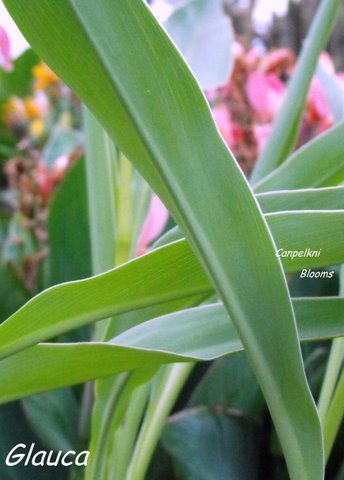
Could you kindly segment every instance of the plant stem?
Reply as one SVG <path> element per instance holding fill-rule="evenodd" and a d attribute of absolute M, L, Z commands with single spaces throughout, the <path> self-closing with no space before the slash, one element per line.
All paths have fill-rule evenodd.
<path fill-rule="evenodd" d="M 136 444 L 127 475 L 126 480 L 143 480 L 167 417 L 171 410 L 179 394 L 194 366 L 193 362 L 184 364 L 177 364 L 170 366 L 162 367 L 161 375 L 157 382 L 156 389 L 147 409 L 145 416 Z"/>
<path fill-rule="evenodd" d="M 132 210 L 132 184 L 133 168 L 131 164 L 121 152 L 119 157 L 120 183 L 118 197 L 118 239 L 116 253 L 116 266 L 126 262 L 129 258 L 132 240 L 133 217 Z"/>
<path fill-rule="evenodd" d="M 333 341 L 332 344 L 328 362 L 324 379 L 318 403 L 318 409 L 320 418 L 323 424 L 324 423 L 331 401 L 343 360 L 344 356 L 344 338 L 338 338 Z"/>
<path fill-rule="evenodd" d="M 111 454 L 110 466 L 108 476 L 109 480 L 125 480 L 128 466 L 133 447 L 146 404 L 150 389 L 150 382 L 135 390 L 131 399 L 122 428 L 116 431 Z"/>
<path fill-rule="evenodd" d="M 330 454 L 337 434 L 344 416 L 344 370 L 342 370 L 341 376 L 339 381 L 329 409 L 325 420 L 324 427 L 325 449 L 325 456 L 326 460 L 328 459 Z"/>
<path fill-rule="evenodd" d="M 344 393 L 344 375 L 343 370 L 336 390 L 334 394 L 336 382 L 341 371 L 344 357 L 344 337 L 333 340 L 324 380 L 319 400 L 319 414 L 324 432 L 325 454 L 325 459 L 328 459 L 333 446 L 334 441 L 343 417 L 344 409 L 343 410 L 344 401 L 343 397 Z M 340 284 L 339 295 L 343 297 L 344 291 L 344 267 L 342 264 L 340 271 Z"/>
<path fill-rule="evenodd" d="M 94 452 L 94 456 L 92 460 L 92 472 L 97 472 L 99 478 L 103 479 L 103 472 L 105 472 L 106 464 L 106 456 L 111 428 L 114 420 L 114 416 L 113 414 L 115 406 L 118 402 L 122 392 L 125 390 L 130 379 L 130 375 L 126 374 L 122 374 L 124 375 L 116 376 L 111 389 L 107 396 L 105 405 L 104 418 L 111 420 L 101 422 L 100 429 L 97 433 L 97 443 Z"/>

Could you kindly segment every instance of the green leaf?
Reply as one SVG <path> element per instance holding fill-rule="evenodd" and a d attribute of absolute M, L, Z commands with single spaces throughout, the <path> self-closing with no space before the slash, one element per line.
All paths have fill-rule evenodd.
<path fill-rule="evenodd" d="M 320 3 L 309 32 L 304 43 L 297 65 L 289 83 L 287 93 L 281 109 L 273 125 L 273 129 L 269 137 L 265 147 L 260 157 L 256 163 L 251 176 L 252 183 L 255 184 L 265 176 L 271 172 L 284 161 L 293 149 L 296 142 L 300 124 L 303 113 L 309 87 L 316 68 L 319 55 L 326 46 L 333 29 L 342 0 L 325 0 Z"/>
<path fill-rule="evenodd" d="M 191 410 L 186 410 L 171 417 L 164 430 L 163 437 L 163 445 L 176 461 L 180 471 L 178 478 L 185 480 L 258 480 L 259 450 L 256 445 L 259 444 L 260 432 L 259 426 L 251 419 L 232 416 L 224 409 L 211 409 L 203 407 L 199 407 Z"/>
<path fill-rule="evenodd" d="M 23 462 L 13 466 L 7 466 L 5 462 L 7 456 L 13 447 L 19 444 L 25 444 L 27 447 L 26 451 L 32 443 L 35 443 L 35 451 L 46 449 L 46 445 L 42 444 L 36 435 L 32 432 L 23 412 L 21 405 L 17 403 L 0 406 L 0 475 L 3 480 L 39 480 L 67 480 L 68 476 L 68 469 L 64 467 L 49 468 L 29 465 L 25 466 Z"/>
<path fill-rule="evenodd" d="M 4 103 L 10 96 L 24 97 L 32 94 L 32 87 L 33 81 L 32 72 L 32 68 L 39 63 L 39 59 L 35 52 L 31 49 L 26 51 L 14 61 L 14 70 L 11 72 L 5 72 L 4 70 L 0 70 L 0 104 Z"/>
<path fill-rule="evenodd" d="M 71 389 L 61 389 L 32 396 L 23 400 L 23 407 L 27 420 L 36 434 L 46 446 L 56 451 L 61 450 L 65 452 L 69 450 L 78 450 L 80 447 L 77 434 L 78 406 L 76 399 Z"/>
<path fill-rule="evenodd" d="M 50 338 L 67 331 L 111 316 L 170 301 L 202 294 L 210 293 L 212 289 L 207 279 L 186 242 L 182 242 L 155 251 L 108 272 L 89 279 L 68 283 L 53 287 L 43 292 L 30 301 L 0 326 L 0 356 L 5 357 L 26 347 Z M 174 265 L 173 275 L 171 277 L 170 265 Z"/>
<path fill-rule="evenodd" d="M 95 387 L 95 395 L 96 401 L 93 408 L 92 415 L 92 435 L 89 449 L 91 453 L 88 464 L 86 478 L 92 478 L 100 473 L 101 469 L 105 467 L 107 457 L 114 457 L 117 461 L 116 473 L 120 476 L 121 466 L 123 470 L 127 465 L 123 466 L 123 458 L 118 449 L 125 448 L 125 435 L 122 430 L 115 433 L 121 437 L 119 445 L 114 441 L 114 432 L 111 427 L 113 418 L 116 418 L 115 426 L 118 427 L 119 420 L 120 416 L 114 406 L 122 396 L 123 392 L 118 392 L 119 386 L 123 385 L 123 380 L 122 376 L 116 376 L 98 380 Z M 189 297 L 168 302 L 119 315 L 118 315 L 109 322 L 105 338 L 109 340 L 124 331 L 150 319 L 167 314 L 172 312 L 199 304 L 203 299 L 199 297 Z M 130 398 L 130 388 L 135 389 L 137 386 L 130 381 L 125 384 L 125 394 Z M 126 413 L 127 421 L 124 420 L 124 429 L 129 427 L 133 421 L 126 407 Z M 117 451 L 111 451 L 114 443 L 114 450 L 117 446 Z M 136 411 L 139 407 L 136 404 Z"/>
<path fill-rule="evenodd" d="M 320 425 L 315 406 L 306 382 L 291 304 L 281 264 L 275 254 L 275 247 L 269 231 L 246 180 L 221 138 L 211 116 L 208 105 L 192 75 L 179 55 L 142 0 L 124 0 L 115 3 L 110 0 L 100 0 L 96 4 L 90 0 L 62 0 L 57 3 L 46 0 L 23 0 L 20 5 L 14 0 L 6 0 L 6 5 L 37 52 L 82 99 L 115 140 L 119 148 L 145 177 L 164 202 L 186 235 L 221 296 L 241 336 L 267 402 L 282 444 L 292 479 L 321 479 L 323 475 L 323 455 Z M 12 340 L 11 352 L 38 339 L 36 334 L 28 341 Z M 294 373 L 286 383 L 286 365 Z M 145 283 L 149 283 L 152 278 L 145 273 Z M 91 301 L 82 294 L 84 304 Z"/>
<path fill-rule="evenodd" d="M 87 193 L 91 242 L 92 272 L 98 274 L 108 270 L 115 265 L 116 231 L 116 202 L 115 175 L 117 159 L 117 153 L 114 144 L 99 123 L 89 111 L 85 108 L 83 112 L 86 137 L 86 163 Z"/>
<path fill-rule="evenodd" d="M 204 90 L 216 88 L 224 84 L 228 81 L 233 65 L 233 59 L 232 46 L 234 39 L 234 35 L 229 16 L 225 14 L 221 0 L 191 0 L 174 11 L 165 23 L 165 27 L 179 49 Z"/>
<path fill-rule="evenodd" d="M 257 194 L 256 197 L 264 213 L 269 213 L 281 211 L 304 210 L 344 210 L 344 186 L 335 186 L 337 187 L 319 188 L 312 188 L 296 190 L 287 190 L 266 192 Z"/>
<path fill-rule="evenodd" d="M 190 407 L 205 405 L 211 407 L 220 406 L 233 409 L 244 414 L 248 414 L 256 416 L 260 416 L 265 407 L 265 403 L 253 372 L 248 362 L 246 356 L 242 353 L 241 353 L 217 360 L 207 371 L 192 393 L 188 405 Z"/>
<path fill-rule="evenodd" d="M 317 268 L 330 265 L 339 264 L 344 262 L 344 251 L 340 242 L 338 242 L 338 238 L 343 238 L 344 234 L 344 210 L 329 210 L 319 211 L 315 210 L 305 211 L 285 211 L 266 214 L 265 217 L 268 223 L 276 243 L 276 250 L 275 254 L 280 256 L 286 272 L 293 272 L 305 269 Z M 159 247 L 184 238 L 179 228 L 175 227 L 165 234 L 155 243 L 155 247 Z M 286 255 L 286 252 L 296 252 L 287 254 L 290 256 L 283 257 L 282 249 Z M 303 256 L 297 256 L 300 251 Z M 300 198 L 295 200 L 299 202 Z"/>
<path fill-rule="evenodd" d="M 1 284 L 0 293 L 0 322 L 4 321 L 7 317 L 11 315 L 19 308 L 30 298 L 29 294 L 25 290 L 22 284 L 19 279 L 17 279 L 12 270 L 6 266 L 0 263 L 0 286 Z"/>
<path fill-rule="evenodd" d="M 200 307 L 175 313 L 146 322 L 118 336 L 109 343 L 43 344 L 29 348 L 1 361 L 0 378 L 1 385 L 0 402 L 2 403 L 31 394 L 84 382 L 90 380 L 132 370 L 148 368 L 165 363 L 174 363 L 180 361 L 202 361 L 213 360 L 222 356 L 241 351 L 243 347 L 236 331 L 223 306 L 219 304 Z M 337 297 L 332 298 L 294 299 L 294 306 L 298 320 L 300 339 L 305 340 L 317 340 L 344 336 L 343 316 L 344 312 L 344 299 Z"/>
<path fill-rule="evenodd" d="M 193 308 L 148 321 L 125 332 L 114 338 L 110 343 L 137 348 L 146 348 L 178 354 L 191 356 L 197 359 L 210 360 L 228 353 L 241 350 L 238 336 L 232 323 L 226 325 L 225 318 L 229 318 L 222 305 L 211 305 Z M 332 298 L 300 299 L 293 299 L 293 304 L 299 327 L 299 333 L 301 340 L 314 340 L 342 336 L 344 329 L 342 318 L 344 310 L 344 299 L 337 297 Z"/>
<path fill-rule="evenodd" d="M 84 160 L 80 159 L 67 175 L 54 197 L 50 209 L 48 223 L 49 243 L 50 249 L 49 264 L 50 270 L 49 281 L 49 285 L 75 280 L 87 277 L 91 275 L 90 257 L 90 242 L 88 228 L 88 218 Z"/>
<path fill-rule="evenodd" d="M 337 185 L 344 180 L 344 122 L 341 122 L 305 145 L 294 153 L 278 168 L 255 185 L 255 192 L 262 192 L 274 190 L 282 190 L 299 189 L 315 187 L 323 187 Z"/>
<path fill-rule="evenodd" d="M 183 240 L 155 251 L 143 257 L 134 260 L 123 266 L 93 278 L 53 287 L 39 294 L 0 326 L 0 355 L 4 357 L 21 349 L 70 330 L 113 315 L 182 298 L 210 293 L 212 288 L 187 243 Z M 313 268 L 343 262 L 343 250 L 337 239 L 343 237 L 343 211 L 326 212 L 285 212 L 267 215 L 272 231 L 276 237 L 279 248 L 298 251 L 308 248 L 315 250 L 323 249 L 319 257 L 289 257 L 283 258 L 285 269 L 289 271 L 296 271 L 305 268 Z M 173 273 L 168 268 L 171 264 L 175 265 Z M 127 289 L 127 284 L 131 284 L 131 289 Z"/>
<path fill-rule="evenodd" d="M 276 241 L 279 250 L 283 249 L 286 251 L 296 251 L 298 256 L 300 251 L 304 251 L 305 257 L 295 256 L 295 258 L 287 257 L 282 259 L 285 270 L 289 272 L 303 269 L 316 268 L 324 266 L 343 263 L 344 261 L 344 251 L 343 246 L 339 239 L 344 238 L 344 211 L 300 211 L 296 212 L 280 212 L 268 214 L 266 216 L 273 235 Z M 317 256 L 308 256 L 309 252 L 307 248 L 314 252 L 317 251 Z M 276 252 L 283 256 L 283 251 Z"/>

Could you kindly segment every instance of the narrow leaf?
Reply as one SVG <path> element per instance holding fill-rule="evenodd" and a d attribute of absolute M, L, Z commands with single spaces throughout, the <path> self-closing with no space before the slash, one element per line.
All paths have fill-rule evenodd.
<path fill-rule="evenodd" d="M 48 344 L 43 344 L 29 348 L 1 361 L 0 378 L 1 387 L 0 398 L 1 403 L 43 391 L 67 386 L 110 375 L 137 369 L 150 368 L 155 365 L 185 361 L 201 361 L 212 360 L 233 353 L 241 351 L 243 347 L 234 327 L 222 305 L 212 305 L 183 311 L 152 320 L 132 329 L 108 343 Z M 301 340 L 316 340 L 344 336 L 343 316 L 344 312 L 344 299 L 337 298 L 295 299 L 294 304 L 298 322 Z M 292 387 L 292 379 L 287 375 L 285 379 L 287 389 Z"/>
<path fill-rule="evenodd" d="M 183 242 L 153 252 L 106 273 L 97 276 L 90 279 L 72 282 L 53 287 L 41 293 L 10 317 L 7 321 L 0 325 L 0 357 L 4 357 L 35 343 L 55 336 L 68 330 L 117 314 L 186 297 L 208 292 L 213 290 L 187 244 Z M 174 265 L 174 273 L 171 278 L 170 264 Z"/>
<path fill-rule="evenodd" d="M 261 193 L 257 194 L 256 197 L 264 213 L 269 213 L 281 211 L 306 210 L 344 210 L 344 186 L 335 186 L 337 187 L 319 188 L 313 188 L 294 190 L 270 191 L 272 192 Z"/>
<path fill-rule="evenodd" d="M 255 192 L 264 192 L 274 190 L 282 190 L 299 189 L 317 187 L 323 187 L 337 185 L 344 180 L 344 121 L 337 125 L 308 143 L 294 153 L 278 168 L 255 185 Z"/>
<path fill-rule="evenodd" d="M 289 84 L 287 94 L 282 107 L 273 126 L 273 130 L 261 155 L 256 164 L 251 177 L 252 183 L 255 183 L 268 174 L 284 161 L 293 149 L 295 145 L 310 83 L 316 68 L 319 55 L 326 46 L 334 26 L 337 15 L 341 4 L 341 0 L 323 0 L 318 8 L 310 29 L 303 46 L 297 65 Z"/>

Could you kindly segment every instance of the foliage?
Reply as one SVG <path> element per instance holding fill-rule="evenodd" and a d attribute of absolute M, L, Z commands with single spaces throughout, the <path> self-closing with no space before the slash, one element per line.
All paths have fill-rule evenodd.
<path fill-rule="evenodd" d="M 80 450 L 90 446 L 89 464 L 84 473 L 73 468 L 56 475 L 90 480 L 285 478 L 321 480 L 328 460 L 327 477 L 337 479 L 343 456 L 341 441 L 336 441 L 343 415 L 343 117 L 329 94 L 329 84 L 344 98 L 341 76 L 324 53 L 340 1 L 322 1 L 298 63 L 289 49 L 263 54 L 234 42 L 230 20 L 216 1 L 192 0 L 179 7 L 165 24 L 185 61 L 142 0 L 63 0 L 57 4 L 47 0 L 6 0 L 6 5 L 37 53 L 46 65 L 30 50 L 14 62 L 13 71 L 1 72 L 0 160 L 3 162 L 0 215 L 0 403 L 20 402 L 27 420 L 17 419 L 25 437 L 39 439 L 45 448 Z M 20 403 L 11 403 L 0 408 L 0 421 L 5 427 L 7 409 L 12 416 Z M 12 68 L 6 44 L 2 48 L 7 71 Z M 20 467 L 5 472 L 20 479 Z M 292 109 L 289 100 L 295 97 L 299 108 Z M 278 256 L 276 252 L 297 252 L 292 256 Z M 4 446 L 13 440 L 1 435 Z"/>

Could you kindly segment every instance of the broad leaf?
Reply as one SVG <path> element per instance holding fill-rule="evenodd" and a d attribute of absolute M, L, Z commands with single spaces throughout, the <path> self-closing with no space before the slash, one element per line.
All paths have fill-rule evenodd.
<path fill-rule="evenodd" d="M 177 463 L 179 472 L 178 478 L 182 480 L 258 480 L 259 468 L 259 451 L 258 447 L 261 433 L 258 424 L 250 418 L 233 416 L 226 409 L 199 407 L 190 410 L 186 410 L 170 418 L 164 430 L 162 439 L 164 446 Z"/>
<path fill-rule="evenodd" d="M 34 431 L 44 444 L 56 451 L 61 450 L 65 452 L 69 450 L 78 450 L 80 447 L 77 431 L 78 427 L 78 404 L 74 394 L 71 389 L 61 389 L 32 396 L 23 400 L 23 407 L 27 420 Z"/>

